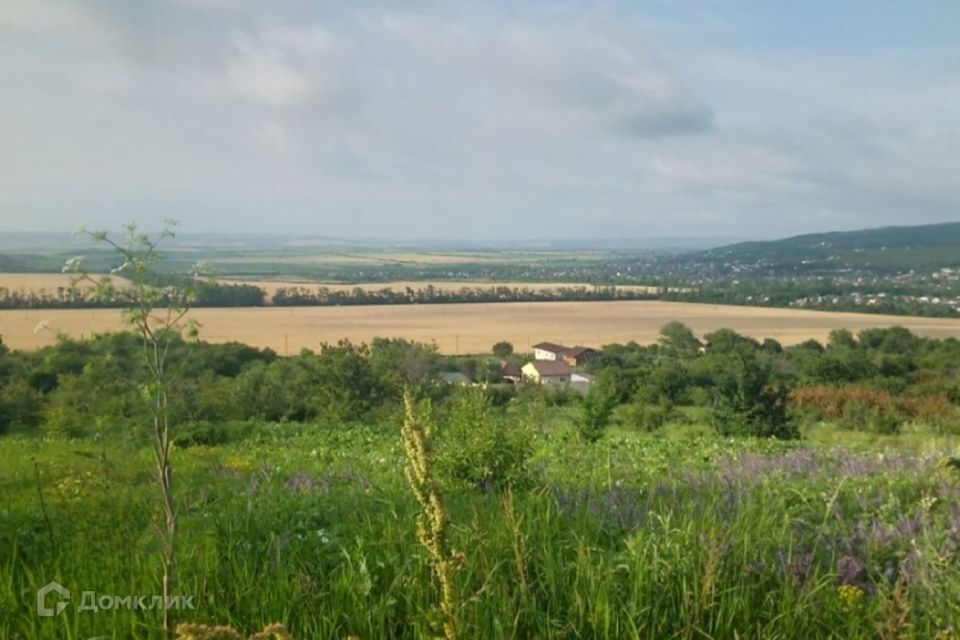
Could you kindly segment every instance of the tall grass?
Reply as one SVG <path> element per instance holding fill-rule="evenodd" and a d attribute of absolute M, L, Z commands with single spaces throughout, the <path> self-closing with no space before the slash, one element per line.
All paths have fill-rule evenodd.
<path fill-rule="evenodd" d="M 456 578 L 462 601 L 456 622 L 462 638 L 954 638 L 960 625 L 960 485 L 936 461 L 958 453 L 958 441 L 939 439 L 936 453 L 919 446 L 900 449 L 896 438 L 880 438 L 845 449 L 832 432 L 829 445 L 794 445 L 709 438 L 658 438 L 614 432 L 595 445 L 582 445 L 569 425 L 547 427 L 536 441 L 536 487 L 504 495 L 463 488 L 445 493 L 450 548 L 463 552 Z M 245 441 L 214 448 L 195 447 L 178 452 L 180 535 L 179 592 L 197 596 L 197 609 L 183 616 L 207 624 L 227 624 L 247 634 L 282 620 L 295 638 L 430 638 L 440 594 L 414 526 L 420 507 L 404 483 L 405 457 L 394 425 L 297 428 L 260 424 Z M 54 579 L 70 588 L 77 603 L 82 590 L 121 595 L 161 593 L 151 510 L 156 494 L 148 463 L 150 452 L 78 441 L 0 440 L 0 638 L 161 638 L 160 611 L 79 611 L 74 603 L 58 618 L 38 618 L 34 610 L 36 589 Z"/>

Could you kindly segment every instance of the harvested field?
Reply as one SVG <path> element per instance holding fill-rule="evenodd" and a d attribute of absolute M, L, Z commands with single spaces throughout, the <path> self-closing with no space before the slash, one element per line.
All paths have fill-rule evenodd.
<path fill-rule="evenodd" d="M 684 322 L 701 334 L 724 326 L 757 338 L 771 337 L 789 345 L 811 338 L 824 340 L 832 329 L 845 328 L 855 331 L 869 327 L 902 325 L 922 335 L 939 338 L 960 337 L 960 320 L 906 317 L 652 301 L 621 301 L 617 302 L 538 302 L 274 308 L 195 309 L 190 316 L 202 323 L 201 338 L 213 342 L 238 341 L 284 353 L 295 353 L 302 348 L 316 349 L 320 343 L 341 340 L 368 341 L 377 336 L 436 342 L 444 353 L 485 353 L 495 341 L 510 340 L 516 349 L 526 351 L 530 345 L 543 340 L 591 346 L 633 340 L 646 344 L 655 341 L 661 326 L 674 319 Z M 53 343 L 57 331 L 76 337 L 121 329 L 120 313 L 116 310 L 0 310 L 0 335 L 11 348 L 30 349 Z M 34 330 L 44 320 L 45 328 Z"/>
<path fill-rule="evenodd" d="M 54 293 L 60 287 L 69 287 L 74 274 L 54 273 L 0 273 L 0 287 L 15 291 Z M 102 277 L 97 274 L 97 278 Z"/>

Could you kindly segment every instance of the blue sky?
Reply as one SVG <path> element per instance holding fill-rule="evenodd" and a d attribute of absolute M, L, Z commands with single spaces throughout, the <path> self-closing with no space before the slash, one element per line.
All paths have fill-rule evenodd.
<path fill-rule="evenodd" d="M 601 3 L 555 2 L 354 2 L 197 0 L 133 3 L 120 0 L 3 0 L 0 17 L 0 230 L 69 230 L 82 223 L 109 228 L 134 218 L 147 226 L 167 216 L 181 219 L 185 231 L 277 232 L 389 238 L 512 239 L 537 238 L 773 237 L 810 231 L 960 220 L 960 2 L 661 0 Z"/>

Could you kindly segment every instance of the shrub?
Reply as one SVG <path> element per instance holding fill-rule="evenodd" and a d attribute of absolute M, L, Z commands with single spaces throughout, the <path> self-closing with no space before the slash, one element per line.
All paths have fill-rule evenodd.
<path fill-rule="evenodd" d="M 527 486 L 531 479 L 527 463 L 532 453 L 532 431 L 523 424 L 505 420 L 503 414 L 495 409 L 481 388 L 461 388 L 454 392 L 441 418 L 438 440 L 438 467 L 447 482 L 461 483 L 487 491 L 499 491 L 509 488 L 521 488 Z"/>
<path fill-rule="evenodd" d="M 0 388 L 0 435 L 7 432 L 10 427 L 27 427 L 34 426 L 40 422 L 43 399 L 42 395 L 23 380 L 14 380 Z"/>
<path fill-rule="evenodd" d="M 839 423 L 842 427 L 850 430 L 871 432 L 881 434 L 893 434 L 899 432 L 902 421 L 900 416 L 892 406 L 882 407 L 871 407 L 861 403 L 853 402 L 844 407 Z"/>
<path fill-rule="evenodd" d="M 215 446 L 237 441 L 246 437 L 251 432 L 251 424 L 242 422 L 232 422 L 199 420 L 182 423 L 178 425 L 177 434 L 174 439 L 174 445 L 183 448 L 194 446 Z"/>
<path fill-rule="evenodd" d="M 599 441 L 610 422 L 613 411 L 616 405 L 614 396 L 606 389 L 595 384 L 583 398 L 576 422 L 577 431 L 581 440 L 590 443 Z"/>
<path fill-rule="evenodd" d="M 798 437 L 799 433 L 787 410 L 787 390 L 785 385 L 774 380 L 772 369 L 768 363 L 752 355 L 745 355 L 741 352 L 714 362 L 713 413 L 713 424 L 718 433 L 725 436 L 736 435 L 790 439 Z"/>
<path fill-rule="evenodd" d="M 623 427 L 651 433 L 661 430 L 672 414 L 672 406 L 668 403 L 636 403 L 618 406 L 614 414 L 614 420 Z"/>

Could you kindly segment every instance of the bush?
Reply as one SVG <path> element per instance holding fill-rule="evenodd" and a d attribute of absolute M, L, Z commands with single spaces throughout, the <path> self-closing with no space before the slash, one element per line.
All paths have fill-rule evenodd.
<path fill-rule="evenodd" d="M 251 432 L 251 424 L 242 422 L 214 422 L 203 420 L 186 422 L 176 426 L 174 440 L 174 445 L 183 448 L 194 446 L 215 446 L 238 441 L 246 437 Z"/>
<path fill-rule="evenodd" d="M 583 399 L 581 405 L 580 412 L 576 420 L 576 426 L 578 434 L 581 440 L 590 443 L 599 441 L 610 422 L 613 411 L 616 406 L 615 397 L 606 389 L 598 385 L 594 385 Z"/>
<path fill-rule="evenodd" d="M 4 434 L 12 427 L 30 427 L 35 426 L 40 422 L 43 403 L 43 396 L 23 380 L 14 380 L 0 389 L 0 435 Z"/>
<path fill-rule="evenodd" d="M 466 485 L 489 492 L 523 488 L 529 485 L 531 477 L 527 464 L 533 448 L 532 441 L 533 433 L 523 423 L 505 420 L 503 414 L 495 409 L 481 388 L 460 388 L 454 392 L 445 410 L 441 413 L 437 439 L 438 445 L 437 463 L 441 474 L 447 482 Z"/>
<path fill-rule="evenodd" d="M 783 439 L 797 438 L 799 433 L 787 410 L 788 393 L 785 384 L 775 381 L 771 367 L 768 363 L 752 355 L 745 355 L 741 353 L 717 361 L 714 365 L 714 396 L 713 419 L 714 427 L 720 435 L 731 436 L 773 437 Z"/>
<path fill-rule="evenodd" d="M 509 384 L 498 384 L 496 385 L 489 385 L 485 387 L 485 392 L 490 404 L 496 407 L 506 407 L 517 394 L 514 386 Z"/>
<path fill-rule="evenodd" d="M 637 430 L 650 433 L 658 431 L 663 428 L 670 418 L 672 413 L 672 406 L 667 403 L 634 403 L 627 405 L 621 405 L 614 411 L 614 421 L 625 428 Z"/>
<path fill-rule="evenodd" d="M 896 411 L 892 406 L 872 406 L 859 402 L 851 402 L 844 407 L 839 422 L 840 426 L 845 429 L 883 434 L 893 434 L 899 432 L 902 420 Z"/>

